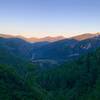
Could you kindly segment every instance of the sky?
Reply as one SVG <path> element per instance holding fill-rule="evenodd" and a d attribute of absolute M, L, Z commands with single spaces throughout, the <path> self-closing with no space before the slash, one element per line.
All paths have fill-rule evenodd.
<path fill-rule="evenodd" d="M 100 30 L 99 25 L 100 27 L 100 0 L 0 0 L 0 33 L 9 34 L 17 34 L 27 36 L 41 37 L 48 36 L 52 36 L 63 35 L 67 37 L 79 34 L 91 32 L 99 32 Z"/>

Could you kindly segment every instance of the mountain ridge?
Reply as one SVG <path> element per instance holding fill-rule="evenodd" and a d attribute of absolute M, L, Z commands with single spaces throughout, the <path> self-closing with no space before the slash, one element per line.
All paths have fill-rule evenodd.
<path fill-rule="evenodd" d="M 92 34 L 94 33 L 86 33 L 74 36 L 68 38 L 63 36 L 53 36 L 55 37 L 51 36 L 48 36 L 40 38 L 36 37 L 26 37 L 19 35 L 10 35 L 4 34 L 0 34 L 0 37 L 7 38 L 19 38 L 24 40 L 28 42 L 34 43 L 35 42 L 44 42 L 45 41 L 50 42 L 54 42 L 59 41 L 65 39 L 71 39 L 71 38 L 75 39 L 79 41 L 83 40 L 94 37 L 100 35 L 100 33 L 98 32 L 96 33 Z"/>
<path fill-rule="evenodd" d="M 80 36 L 74 37 L 78 39 L 71 38 L 67 39 L 65 39 L 51 43 L 37 49 L 35 53 L 34 59 L 53 59 L 58 60 L 62 59 L 60 60 L 64 59 L 62 60 L 67 59 L 65 60 L 72 58 L 77 57 L 88 52 L 90 52 L 94 50 L 99 47 L 100 47 L 100 35 L 90 35 L 92 36 L 87 35 L 91 38 L 87 38 L 85 39 L 81 38 L 83 40 L 78 40 L 80 39 Z M 86 33 L 85 35 L 81 35 L 85 37 L 86 35 L 87 37 Z M 34 56 L 34 51 L 33 54 Z"/>
<path fill-rule="evenodd" d="M 19 38 L 24 40 L 28 42 L 34 43 L 35 42 L 42 42 L 47 41 L 48 42 L 52 42 L 64 39 L 66 38 L 62 36 L 54 36 L 56 37 L 48 36 L 42 38 L 32 37 L 30 37 L 30 38 L 19 35 L 15 35 L 17 36 L 13 35 L 1 34 L 0 33 L 0 37 L 7 38 Z"/>
<path fill-rule="evenodd" d="M 13 37 L 12 35 L 12 37 L 8 35 L 7 36 L 5 35 L 0 35 L 1 39 L 0 40 L 0 44 L 3 44 L 3 46 L 7 47 L 5 48 L 10 50 L 8 51 L 14 54 L 15 52 L 19 54 L 23 57 L 27 58 L 33 62 L 37 60 L 41 61 L 46 60 L 59 60 L 57 61 L 62 60 L 77 57 L 81 55 L 83 52 L 83 54 L 90 51 L 94 50 L 94 49 L 99 47 L 100 43 L 100 35 L 96 33 L 97 34 L 93 34 L 87 33 L 88 34 L 84 34 L 69 38 L 60 40 L 59 41 L 49 42 L 45 41 L 41 42 L 37 42 L 33 43 L 32 42 L 28 42 L 24 39 L 21 38 L 24 38 L 20 36 L 16 37 Z M 47 37 L 50 38 L 52 37 Z"/>

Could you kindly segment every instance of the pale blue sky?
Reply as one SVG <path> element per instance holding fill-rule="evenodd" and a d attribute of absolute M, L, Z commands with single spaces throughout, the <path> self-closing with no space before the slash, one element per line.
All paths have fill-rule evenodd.
<path fill-rule="evenodd" d="M 100 0 L 0 0 L 0 32 L 2 33 L 6 33 L 11 34 L 9 33 L 15 34 L 17 33 L 32 36 L 39 36 L 56 35 L 64 35 L 68 36 L 72 35 L 76 33 L 95 32 L 96 32 L 100 31 Z"/>

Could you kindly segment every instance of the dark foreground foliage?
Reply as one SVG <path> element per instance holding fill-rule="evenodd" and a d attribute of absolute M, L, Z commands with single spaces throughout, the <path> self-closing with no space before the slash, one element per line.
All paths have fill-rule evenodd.
<path fill-rule="evenodd" d="M 36 72 L 36 67 L 32 64 L 27 61 L 26 61 L 11 54 L 5 48 L 1 47 L 0 48 L 0 100 L 100 100 L 100 50 L 99 48 L 96 52 L 88 54 L 85 56 L 80 57 L 78 60 L 69 62 L 65 64 L 55 68 L 55 67 L 44 71 Z"/>
<path fill-rule="evenodd" d="M 88 54 L 85 56 L 80 57 L 78 60 L 71 62 L 65 64 L 60 66 L 60 67 L 52 69 L 48 71 L 46 71 L 42 73 L 38 76 L 38 82 L 41 86 L 41 87 L 45 89 L 51 94 L 53 98 L 52 100 L 100 100 L 100 50 L 99 48 L 96 52 Z"/>

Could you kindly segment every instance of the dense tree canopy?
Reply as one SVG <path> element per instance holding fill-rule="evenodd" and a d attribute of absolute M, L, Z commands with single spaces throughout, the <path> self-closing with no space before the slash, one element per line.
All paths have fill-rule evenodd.
<path fill-rule="evenodd" d="M 69 62 L 65 64 L 60 66 L 60 67 L 55 68 L 48 71 L 46 71 L 40 74 L 37 79 L 39 84 L 40 84 L 42 88 L 46 89 L 48 92 L 52 94 L 53 98 L 53 100 L 99 100 L 100 98 L 100 94 L 99 96 L 100 90 L 100 50 L 99 48 L 96 52 L 92 53 L 90 53 L 85 56 L 80 57 L 78 60 Z"/>
<path fill-rule="evenodd" d="M 36 70 L 40 67 L 34 65 L 28 61 L 19 57 L 18 57 L 11 53 L 2 46 L 0 46 L 0 100 L 100 100 L 100 55 L 100 49 L 97 50 L 93 53 L 88 53 L 87 55 L 83 56 L 82 56 L 77 60 L 71 61 L 64 64 L 60 66 L 56 67 L 48 68 L 50 69 L 42 71 Z"/>

